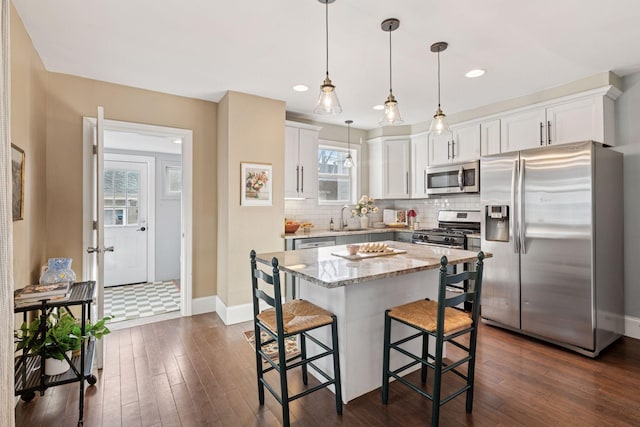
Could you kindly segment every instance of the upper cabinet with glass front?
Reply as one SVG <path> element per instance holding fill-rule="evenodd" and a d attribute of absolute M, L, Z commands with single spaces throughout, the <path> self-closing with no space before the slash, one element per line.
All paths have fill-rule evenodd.
<path fill-rule="evenodd" d="M 285 131 L 285 198 L 317 198 L 317 193 L 318 168 L 317 159 L 318 137 L 320 127 L 287 121 Z"/>

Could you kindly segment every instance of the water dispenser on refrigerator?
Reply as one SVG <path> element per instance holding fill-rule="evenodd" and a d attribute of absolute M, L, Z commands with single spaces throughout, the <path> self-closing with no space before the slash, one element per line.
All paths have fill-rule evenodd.
<path fill-rule="evenodd" d="M 490 205 L 486 207 L 485 230 L 486 241 L 509 242 L 509 229 L 510 225 L 509 216 L 509 206 L 505 205 Z"/>

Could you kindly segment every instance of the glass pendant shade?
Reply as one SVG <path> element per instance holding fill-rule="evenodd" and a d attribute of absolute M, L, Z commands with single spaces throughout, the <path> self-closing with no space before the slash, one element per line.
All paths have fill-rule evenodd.
<path fill-rule="evenodd" d="M 351 168 L 355 167 L 355 163 L 352 157 L 350 151 L 346 158 L 343 165 L 344 168 Z"/>
<path fill-rule="evenodd" d="M 342 108 L 338 99 L 337 94 L 335 91 L 335 87 L 332 83 L 327 73 L 327 76 L 321 88 L 314 112 L 315 114 L 330 115 L 338 114 L 342 112 Z"/>
<path fill-rule="evenodd" d="M 333 3 L 336 0 L 317 0 L 321 3 L 325 4 L 325 18 L 326 40 L 326 76 L 324 81 L 320 88 L 320 93 L 313 112 L 320 115 L 334 115 L 339 114 L 343 111 L 335 91 L 335 87 L 329 77 L 328 64 L 329 60 L 328 33 L 328 7 L 329 3 Z"/>
<path fill-rule="evenodd" d="M 345 122 L 348 126 L 348 153 L 343 164 L 344 169 L 345 168 L 352 168 L 356 166 L 354 161 L 351 155 L 350 146 L 350 125 L 354 122 L 351 120 L 346 120 Z"/>
<path fill-rule="evenodd" d="M 446 116 L 438 106 L 436 113 L 433 117 L 430 127 L 429 132 L 439 135 L 450 132 L 450 130 Z"/>
<path fill-rule="evenodd" d="M 403 123 L 400 112 L 398 104 L 394 97 L 392 93 L 390 93 L 386 101 L 385 101 L 383 114 L 381 119 L 379 122 L 380 125 L 397 125 Z"/>

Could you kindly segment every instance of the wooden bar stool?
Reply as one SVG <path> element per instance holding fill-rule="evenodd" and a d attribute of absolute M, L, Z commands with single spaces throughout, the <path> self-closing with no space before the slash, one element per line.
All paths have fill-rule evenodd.
<path fill-rule="evenodd" d="M 258 392 L 260 405 L 264 405 L 264 388 L 266 387 L 281 405 L 284 426 L 290 426 L 289 402 L 331 385 L 335 386 L 336 409 L 338 414 L 342 414 L 342 407 L 337 322 L 335 315 L 305 300 L 293 300 L 283 304 L 278 261 L 274 256 L 271 263 L 272 275 L 268 274 L 257 267 L 256 253 L 253 249 L 250 254 L 251 262 L 252 292 Z M 301 366 L 303 384 L 308 385 L 308 366 L 312 366 L 326 381 L 289 397 L 287 378 L 287 371 Z M 285 338 L 299 335 L 300 354 L 287 359 L 285 350 Z M 314 329 L 331 326 L 331 348 L 307 333 Z M 329 356 L 333 357 L 333 377 L 317 366 L 314 361 Z M 264 374 L 273 370 L 279 372 L 280 394 L 267 381 Z M 265 354 L 263 346 L 274 342 L 278 345 L 278 359 L 274 360 Z M 319 354 L 307 357 L 306 339 L 311 340 L 324 351 Z M 260 283 L 272 286 L 273 297 L 258 287 Z M 270 308 L 260 310 L 260 301 L 265 302 Z M 262 341 L 261 332 L 267 333 L 267 339 Z M 265 369 L 263 360 L 269 365 Z"/>
<path fill-rule="evenodd" d="M 390 376 L 432 401 L 432 426 L 438 426 L 440 406 L 466 391 L 466 413 L 472 412 L 474 380 L 475 359 L 481 295 L 484 253 L 479 251 L 475 272 L 466 271 L 458 274 L 447 274 L 447 258 L 443 256 L 440 263 L 438 301 L 419 300 L 386 310 L 385 316 L 382 397 L 383 404 L 388 404 Z M 441 398 L 441 376 L 449 370 L 465 380 L 465 385 Z M 392 343 L 390 340 L 392 319 L 415 329 L 417 333 Z M 454 361 L 443 362 L 443 348 L 446 341 L 465 351 L 465 356 Z M 414 360 L 393 371 L 389 369 L 390 351 L 392 349 Z M 421 376 L 422 388 L 401 377 L 400 373 L 419 364 L 421 365 Z M 466 280 L 473 281 L 473 285 L 469 283 L 468 290 L 451 298 L 446 298 L 446 286 L 463 282 Z M 400 345 L 418 338 L 422 339 L 422 354 L 418 356 L 411 353 Z M 432 393 L 426 392 L 427 368 L 434 369 L 435 376 Z M 455 307 L 464 302 L 473 303 L 471 314 Z M 435 337 L 435 354 L 429 353 L 429 336 Z M 469 344 L 465 345 L 455 339 L 468 335 Z M 458 368 L 467 363 L 466 374 Z"/>

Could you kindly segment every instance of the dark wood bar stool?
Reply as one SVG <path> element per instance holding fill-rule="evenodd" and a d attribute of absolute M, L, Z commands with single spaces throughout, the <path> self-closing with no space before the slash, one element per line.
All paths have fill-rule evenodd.
<path fill-rule="evenodd" d="M 385 317 L 382 398 L 384 404 L 388 404 L 389 388 L 389 378 L 392 377 L 432 401 L 432 426 L 438 426 L 440 406 L 466 392 L 466 413 L 472 412 L 476 347 L 481 295 L 484 252 L 479 252 L 475 272 L 466 271 L 458 274 L 447 274 L 447 258 L 443 256 L 440 263 L 438 301 L 419 300 L 386 310 Z M 465 385 L 443 397 L 441 395 L 442 375 L 449 371 L 464 379 Z M 392 319 L 413 328 L 419 332 L 392 343 L 390 340 Z M 443 361 L 443 348 L 446 341 L 465 351 L 464 357 L 454 360 Z M 393 371 L 389 369 L 390 352 L 392 349 L 414 360 Z M 422 387 L 414 384 L 402 377 L 400 373 L 419 364 L 421 365 L 421 377 Z M 446 286 L 463 282 L 469 280 L 468 290 L 451 298 L 446 298 Z M 400 345 L 419 338 L 422 340 L 422 355 L 414 355 Z M 434 369 L 434 382 L 432 392 L 427 392 L 426 382 L 428 368 Z M 473 303 L 471 314 L 455 307 L 464 302 Z M 435 337 L 435 353 L 429 352 L 429 336 Z M 455 339 L 468 335 L 468 346 Z M 467 363 L 466 373 L 459 368 Z"/>
<path fill-rule="evenodd" d="M 331 385 L 335 386 L 336 409 L 338 414 L 342 414 L 342 404 L 338 347 L 338 336 L 336 315 L 305 300 L 297 299 L 282 304 L 282 296 L 278 260 L 274 257 L 271 262 L 272 274 L 268 274 L 257 267 L 256 253 L 253 249 L 250 254 L 251 262 L 252 294 L 258 391 L 260 405 L 264 405 L 264 387 L 268 390 L 282 406 L 283 426 L 290 426 L 289 402 Z M 287 371 L 301 366 L 303 384 L 308 385 L 308 366 L 312 366 L 326 381 L 289 397 L 287 378 Z M 299 335 L 300 354 L 287 359 L 285 350 L 285 338 Z M 331 347 L 307 333 L 312 330 L 327 326 L 331 328 Z M 330 355 L 333 359 L 334 376 L 332 376 L 317 366 L 314 361 Z M 265 374 L 273 370 L 279 372 L 280 393 L 266 380 Z M 278 359 L 274 360 L 264 353 L 263 346 L 276 342 L 278 346 Z M 323 352 L 307 358 L 306 338 L 322 348 Z M 273 296 L 258 287 L 260 283 L 272 286 Z M 260 304 L 261 300 L 270 307 L 261 311 Z M 261 332 L 266 333 L 267 339 L 262 341 Z M 263 360 L 269 365 L 265 369 Z"/>

